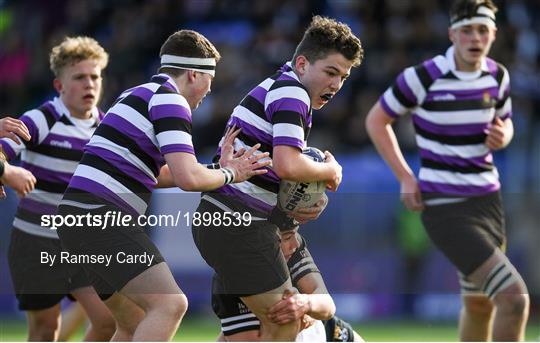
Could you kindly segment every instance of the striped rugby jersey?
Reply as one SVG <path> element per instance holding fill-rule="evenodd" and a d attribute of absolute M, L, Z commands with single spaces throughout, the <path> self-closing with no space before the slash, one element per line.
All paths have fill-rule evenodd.
<path fill-rule="evenodd" d="M 83 148 L 92 135 L 99 122 L 103 117 L 103 113 L 96 108 L 93 109 L 93 117 L 89 119 L 80 119 L 72 117 L 63 102 L 57 97 L 36 109 L 31 110 L 25 113 L 19 118 L 28 128 L 32 138 L 29 142 L 21 140 L 24 144 L 18 145 L 10 139 L 0 139 L 0 144 L 10 160 L 21 154 L 21 166 L 33 173 L 37 180 L 35 189 L 19 202 L 18 209 L 13 224 L 14 228 L 21 230 L 30 234 L 51 238 L 58 238 L 56 231 L 41 226 L 41 215 L 52 215 L 56 214 L 57 207 L 68 184 L 83 154 Z"/>
<path fill-rule="evenodd" d="M 444 56 L 440 55 L 417 66 L 406 68 L 398 77 L 396 81 L 380 98 L 381 105 L 390 116 L 397 117 L 411 112 L 421 159 L 421 168 L 419 174 L 419 187 L 422 192 L 453 196 L 470 196 L 481 195 L 496 191 L 500 188 L 498 172 L 493 163 L 492 153 L 485 144 L 486 132 L 496 115 L 504 120 L 512 116 L 509 75 L 505 67 L 489 58 L 483 59 L 481 70 L 474 72 L 461 72 L 456 70 L 454 58 L 454 48 L 450 47 Z"/>
<path fill-rule="evenodd" d="M 259 152 L 268 152 L 272 155 L 273 146 L 280 145 L 286 145 L 302 149 L 306 146 L 306 141 L 312 124 L 311 103 L 307 90 L 301 83 L 288 62 L 280 68 L 276 74 L 266 79 L 248 93 L 234 109 L 227 126 L 235 125 L 242 130 L 234 144 L 235 152 L 243 148 L 248 149 L 257 143 L 262 143 Z M 263 175 L 257 175 L 244 182 L 229 185 L 219 188 L 216 192 L 226 195 L 228 199 L 233 198 L 262 214 L 267 215 L 276 205 L 280 179 L 272 169 L 268 167 L 268 173 Z M 214 160 L 218 160 L 220 152 L 219 147 L 218 156 Z M 221 148 L 223 138 L 220 143 Z"/>
<path fill-rule="evenodd" d="M 85 149 L 83 157 L 70 182 L 61 204 L 90 209 L 105 205 L 112 205 L 131 215 L 140 215 L 145 213 L 150 201 L 152 191 L 156 186 L 161 167 L 165 164 L 164 154 L 179 152 L 194 154 L 191 134 L 192 126 L 191 111 L 186 99 L 182 96 L 172 78 L 164 73 L 152 77 L 150 82 L 124 91 L 109 110 Z"/>

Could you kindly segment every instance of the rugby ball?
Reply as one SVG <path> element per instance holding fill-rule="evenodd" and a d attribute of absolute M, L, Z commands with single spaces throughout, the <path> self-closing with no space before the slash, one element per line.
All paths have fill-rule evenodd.
<path fill-rule="evenodd" d="M 298 182 L 285 180 L 281 180 L 280 183 L 278 197 L 278 202 L 282 210 L 289 212 L 293 211 L 297 209 L 310 207 L 316 204 L 324 195 L 326 188 L 326 182 L 322 181 L 316 182 Z M 314 161 L 323 163 L 325 159 L 324 153 L 319 149 L 312 147 L 308 147 L 303 150 L 303 154 Z"/>

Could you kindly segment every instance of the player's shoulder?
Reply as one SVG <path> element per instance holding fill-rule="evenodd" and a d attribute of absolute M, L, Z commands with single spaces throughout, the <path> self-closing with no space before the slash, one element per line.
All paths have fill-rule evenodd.
<path fill-rule="evenodd" d="M 424 85 L 431 84 L 440 78 L 449 73 L 451 68 L 450 63 L 445 55 L 437 55 L 433 57 L 426 59 L 419 63 L 415 65 L 409 67 L 404 70 L 414 71 L 419 79 Z"/>
<path fill-rule="evenodd" d="M 502 83 L 505 78 L 508 79 L 509 77 L 509 72 L 507 68 L 501 63 L 491 58 L 487 57 L 486 58 L 486 65 L 489 72 L 496 80 L 499 85 Z"/>

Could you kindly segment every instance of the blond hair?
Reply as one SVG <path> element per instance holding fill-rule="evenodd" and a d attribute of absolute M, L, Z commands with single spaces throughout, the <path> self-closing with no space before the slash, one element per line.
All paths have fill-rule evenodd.
<path fill-rule="evenodd" d="M 67 37 L 58 45 L 53 48 L 50 54 L 50 68 L 56 77 L 60 75 L 64 67 L 86 60 L 95 60 L 100 68 L 103 69 L 107 66 L 109 57 L 108 53 L 103 49 L 95 39 L 83 36 L 79 36 L 77 37 Z"/>

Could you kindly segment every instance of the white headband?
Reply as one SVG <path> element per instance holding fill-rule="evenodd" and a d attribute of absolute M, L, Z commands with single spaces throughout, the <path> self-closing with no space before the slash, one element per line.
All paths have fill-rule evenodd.
<path fill-rule="evenodd" d="M 479 6 L 477 10 L 475 15 L 471 17 L 460 17 L 452 20 L 450 29 L 454 29 L 462 26 L 474 24 L 481 24 L 485 25 L 489 27 L 496 28 L 495 19 L 495 14 L 492 10 L 487 7 L 483 6 Z"/>
<path fill-rule="evenodd" d="M 215 77 L 215 70 L 216 62 L 215 58 L 205 58 L 185 57 L 173 55 L 168 55 L 166 54 L 161 56 L 161 68 L 167 67 L 171 68 L 191 70 L 209 74 Z"/>

